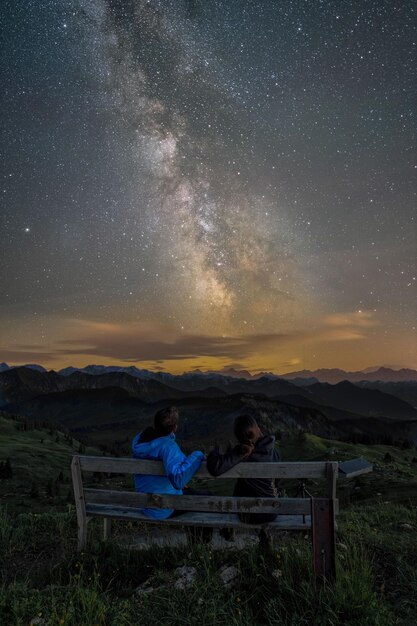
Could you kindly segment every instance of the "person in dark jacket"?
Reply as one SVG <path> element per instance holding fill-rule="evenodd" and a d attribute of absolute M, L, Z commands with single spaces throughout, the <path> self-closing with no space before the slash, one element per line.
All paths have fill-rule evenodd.
<path fill-rule="evenodd" d="M 214 476 L 219 476 L 241 462 L 277 462 L 281 460 L 275 448 L 275 437 L 270 435 L 264 435 L 253 417 L 249 415 L 241 415 L 236 418 L 234 425 L 234 434 L 239 443 L 235 447 L 231 447 L 222 455 L 217 446 L 207 456 L 207 469 Z M 232 495 L 242 497 L 278 497 L 278 491 L 275 479 L 257 478 L 238 478 Z M 261 514 L 241 513 L 239 516 L 242 522 L 257 524 L 273 521 L 277 515 L 271 514 Z"/>
<path fill-rule="evenodd" d="M 168 407 L 157 412 L 154 418 L 154 426 L 147 428 L 134 437 L 132 444 L 132 454 L 135 459 L 161 460 L 164 464 L 166 475 L 162 476 L 135 474 L 134 479 L 136 492 L 179 495 L 183 493 L 183 489 L 201 465 L 204 455 L 201 451 L 194 451 L 188 457 L 183 453 L 175 440 L 175 434 L 178 424 L 178 411 L 176 407 Z M 145 508 L 140 511 L 153 519 L 164 519 L 174 514 L 174 510 L 166 509 Z"/>

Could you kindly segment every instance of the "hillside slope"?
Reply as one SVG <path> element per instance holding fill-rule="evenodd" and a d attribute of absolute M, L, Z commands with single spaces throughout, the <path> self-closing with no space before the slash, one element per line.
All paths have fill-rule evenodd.
<path fill-rule="evenodd" d="M 278 442 L 278 448 L 283 461 L 336 461 L 341 462 L 360 457 L 364 457 L 374 466 L 371 473 L 348 480 L 339 477 L 337 489 L 339 499 L 344 503 L 354 503 L 358 501 L 379 502 L 385 501 L 417 505 L 417 449 L 403 449 L 390 445 L 368 445 L 321 438 L 309 433 L 289 433 Z"/>
<path fill-rule="evenodd" d="M 302 432 L 288 432 L 278 444 L 284 460 L 346 459 L 362 454 L 375 464 L 375 472 L 338 486 L 338 494 L 342 501 L 337 530 L 337 581 L 323 586 L 312 579 L 311 538 L 303 533 L 283 534 L 269 551 L 263 553 L 256 544 L 241 551 L 226 549 L 214 551 L 211 546 L 199 543 L 168 549 L 153 547 L 147 550 L 128 549 L 142 531 L 139 524 L 114 521 L 112 541 L 102 544 L 102 520 L 90 521 L 90 542 L 82 553 L 76 551 L 76 520 L 73 506 L 60 513 L 58 499 L 43 495 L 44 511 L 38 512 L 36 499 L 28 499 L 28 512 L 16 516 L 16 509 L 0 507 L 0 623 L 24 626 L 31 623 L 50 625 L 150 626 L 149 615 L 155 624 L 190 624 L 234 626 L 291 626 L 307 624 L 358 626 L 414 626 L 417 593 L 415 566 L 417 555 L 414 535 L 417 522 L 415 503 L 417 464 L 413 464 L 412 451 L 386 446 L 366 446 L 327 440 Z M 66 465 L 76 444 L 62 441 L 62 435 L 44 430 L 24 430 L 11 418 L 0 416 L 1 438 L 1 454 L 13 452 L 14 488 L 18 487 L 17 476 L 26 481 L 32 471 L 45 480 Z M 196 574 L 195 584 L 184 590 L 177 588 L 178 567 L 194 567 Z M 228 589 L 222 584 L 221 571 L 232 566 L 237 573 L 234 584 Z M 404 491 L 401 504 L 398 492 L 408 482 L 411 498 Z M 308 489 L 314 492 L 318 485 L 309 480 Z M 162 531 L 154 527 L 153 536 Z"/>
<path fill-rule="evenodd" d="M 67 501 L 72 501 L 72 488 L 70 478 L 70 465 L 72 455 L 81 452 L 94 455 L 102 454 L 96 447 L 84 447 L 79 441 L 56 430 L 29 427 L 22 422 L 11 418 L 0 412 L 0 462 L 4 462 L 9 459 L 12 469 L 12 477 L 0 480 L 0 503 L 8 506 L 15 511 L 37 511 L 65 507 Z"/>

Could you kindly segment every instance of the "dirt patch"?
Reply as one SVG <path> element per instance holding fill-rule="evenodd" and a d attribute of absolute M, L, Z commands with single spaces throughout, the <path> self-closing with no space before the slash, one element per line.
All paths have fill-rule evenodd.
<path fill-rule="evenodd" d="M 15 580 L 29 580 L 34 584 L 50 578 L 51 570 L 64 559 L 64 547 L 60 541 L 34 550 L 23 550 L 15 552 L 1 563 L 0 568 L 0 578 L 5 583 L 9 583 Z"/>

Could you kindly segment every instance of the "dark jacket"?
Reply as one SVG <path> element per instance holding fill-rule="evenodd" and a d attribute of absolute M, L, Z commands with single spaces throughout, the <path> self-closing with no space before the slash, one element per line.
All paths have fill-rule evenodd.
<path fill-rule="evenodd" d="M 256 442 L 254 449 L 250 456 L 244 457 L 242 450 L 242 446 L 239 444 L 233 448 L 230 446 L 226 453 L 221 455 L 218 447 L 214 448 L 209 454 L 207 458 L 207 470 L 214 476 L 218 476 L 226 472 L 240 462 L 279 462 L 280 458 L 278 453 L 275 449 L 275 437 L 270 435 L 265 435 Z M 275 479 L 259 478 L 239 478 L 236 482 L 233 495 L 240 497 L 278 497 L 278 485 Z M 240 514 L 241 520 L 250 523 L 259 523 L 271 521 L 276 517 L 275 515 L 251 514 Z"/>

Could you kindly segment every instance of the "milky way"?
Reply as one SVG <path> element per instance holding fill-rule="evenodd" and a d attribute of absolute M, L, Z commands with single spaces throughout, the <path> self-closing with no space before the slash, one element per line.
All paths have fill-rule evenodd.
<path fill-rule="evenodd" d="M 3 117 L 5 161 L 2 223 L 2 291 L 0 357 L 15 363 L 33 359 L 51 365 L 128 360 L 160 367 L 218 367 L 234 362 L 257 369 L 287 370 L 293 366 L 365 366 L 380 362 L 413 366 L 415 341 L 415 144 L 413 139 L 415 31 L 413 9 L 406 3 L 364 2 L 310 2 L 86 0 L 4 3 L 2 20 L 7 34 L 3 69 L 5 101 Z"/>

